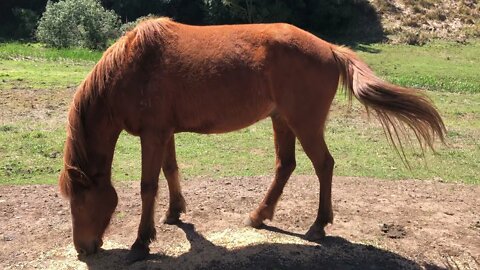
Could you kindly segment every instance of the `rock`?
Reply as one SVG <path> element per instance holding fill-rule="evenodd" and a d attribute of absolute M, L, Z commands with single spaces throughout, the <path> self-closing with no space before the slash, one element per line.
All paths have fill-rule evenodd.
<path fill-rule="evenodd" d="M 384 235 L 390 238 L 395 239 L 400 239 L 405 237 L 406 236 L 406 232 L 404 226 L 400 225 L 396 225 L 392 223 L 386 224 L 385 223 L 381 225 L 380 229 Z"/>

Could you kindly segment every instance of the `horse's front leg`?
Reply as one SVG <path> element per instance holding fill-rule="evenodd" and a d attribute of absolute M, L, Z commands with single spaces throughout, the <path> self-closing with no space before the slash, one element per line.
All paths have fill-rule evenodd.
<path fill-rule="evenodd" d="M 149 253 L 149 244 L 155 239 L 156 233 L 154 221 L 154 205 L 158 187 L 158 180 L 165 153 L 166 146 L 173 132 L 164 133 L 144 132 L 141 136 L 142 162 L 141 190 L 142 208 L 141 219 L 136 240 L 132 247 L 127 259 L 132 262 L 144 259 Z"/>
<path fill-rule="evenodd" d="M 167 144 L 165 156 L 163 164 L 163 172 L 168 183 L 169 193 L 169 207 L 161 221 L 166 224 L 174 224 L 178 222 L 181 214 L 186 212 L 186 204 L 183 196 L 181 190 L 178 166 L 176 157 L 174 137 L 173 134 Z"/>

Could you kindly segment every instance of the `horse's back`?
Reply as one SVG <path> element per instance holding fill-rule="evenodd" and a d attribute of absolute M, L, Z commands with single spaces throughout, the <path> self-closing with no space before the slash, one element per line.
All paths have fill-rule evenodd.
<path fill-rule="evenodd" d="M 154 106 L 147 110 L 153 125 L 159 122 L 172 126 L 178 131 L 192 131 L 204 133 L 213 133 L 226 132 L 242 128 L 266 117 L 278 109 L 278 105 L 287 106 L 288 100 L 295 101 L 305 88 L 316 88 L 319 66 L 332 63 L 329 44 L 300 29 L 287 24 L 269 24 L 206 26 L 190 26 L 169 21 L 164 23 L 169 24 L 158 46 L 155 60 L 149 70 L 149 78 L 141 87 L 145 88 L 142 93 L 146 93 L 145 99 L 153 100 Z"/>

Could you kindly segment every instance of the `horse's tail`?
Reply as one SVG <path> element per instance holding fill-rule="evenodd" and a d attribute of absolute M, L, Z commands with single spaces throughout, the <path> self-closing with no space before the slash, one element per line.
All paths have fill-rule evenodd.
<path fill-rule="evenodd" d="M 399 135 L 405 135 L 405 126 L 409 127 L 414 133 L 423 151 L 427 145 L 433 150 L 433 143 L 437 135 L 443 143 L 446 130 L 442 119 L 430 100 L 418 90 L 397 86 L 382 80 L 375 75 L 365 62 L 359 59 L 354 52 L 347 48 L 332 45 L 332 51 L 340 72 L 341 82 L 351 101 L 352 94 L 368 109 L 373 111 L 382 125 L 389 140 L 398 152 L 399 147 L 402 153 L 403 160 L 406 162 L 405 156 Z"/>

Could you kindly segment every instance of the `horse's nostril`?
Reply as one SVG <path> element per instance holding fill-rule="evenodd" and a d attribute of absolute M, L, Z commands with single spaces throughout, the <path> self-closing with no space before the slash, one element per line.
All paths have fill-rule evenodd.
<path fill-rule="evenodd" d="M 87 253 L 85 249 L 80 248 L 81 249 L 78 249 L 79 256 L 80 255 L 85 256 Z"/>

